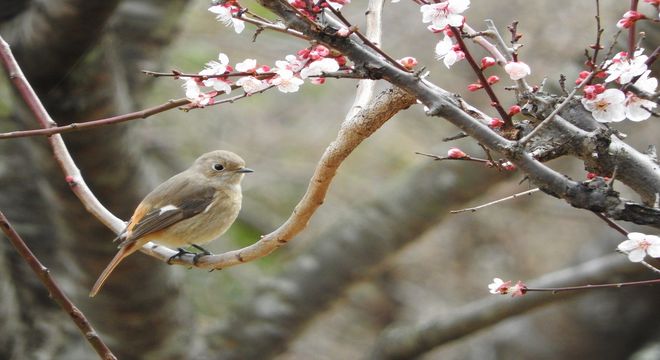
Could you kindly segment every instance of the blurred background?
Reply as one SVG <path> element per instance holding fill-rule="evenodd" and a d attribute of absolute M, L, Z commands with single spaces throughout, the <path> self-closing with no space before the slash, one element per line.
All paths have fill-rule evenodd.
<path fill-rule="evenodd" d="M 143 255 L 135 255 L 120 266 L 97 299 L 85 296 L 92 282 L 114 253 L 113 234 L 91 217 L 69 191 L 44 139 L 32 138 L 0 141 L 0 207 L 70 295 L 74 298 L 121 359 L 362 359 L 373 354 L 384 329 L 451 318 L 469 304 L 489 296 L 487 286 L 495 277 L 525 281 L 611 253 L 623 238 L 594 215 L 539 192 L 472 213 L 452 214 L 448 211 L 474 206 L 530 189 L 519 172 L 506 173 L 465 162 L 435 162 L 414 152 L 443 154 L 454 145 L 473 155 L 484 157 L 474 140 L 441 141 L 460 132 L 442 119 L 426 117 L 419 104 L 398 114 L 358 148 L 341 167 L 325 201 L 303 233 L 274 254 L 254 262 L 216 272 L 169 266 Z M 206 1 L 107 1 L 91 4 L 80 0 L 34 1 L 4 1 L 0 33 L 10 44 L 20 64 L 58 125 L 122 114 L 184 96 L 180 80 L 147 78 L 138 70 L 197 72 L 223 51 L 233 65 L 249 57 L 269 66 L 309 44 L 264 30 L 253 42 L 250 24 L 240 36 L 216 21 Z M 356 81 L 328 79 L 323 86 L 305 84 L 297 94 L 283 94 L 274 90 L 235 102 L 186 112 L 174 110 L 131 123 L 63 135 L 91 188 L 115 214 L 127 220 L 139 200 L 156 184 L 187 167 L 200 154 L 217 148 L 238 152 L 256 172 L 244 178 L 244 205 L 238 221 L 224 237 L 208 246 L 216 253 L 248 245 L 284 222 L 304 192 L 320 156 L 334 138 L 354 98 Z M 523 310 L 497 324 L 452 340 L 420 355 L 424 359 L 471 359 L 658 358 L 659 327 L 658 287 L 596 291 L 554 302 L 529 313 Z M 595 2 L 561 0 L 549 2 L 473 0 L 466 17 L 474 29 L 485 29 L 484 19 L 493 19 L 506 39 L 506 26 L 518 19 L 523 45 L 519 57 L 533 68 L 530 82 L 557 92 L 560 73 L 572 84 L 584 62 L 584 49 L 596 41 Z M 89 359 L 93 352 L 4 241 L 0 245 L 0 359 Z M 430 80 L 495 116 L 484 93 L 464 91 L 475 78 L 464 61 L 447 70 L 432 54 L 438 37 L 425 29 L 417 4 L 405 2 L 385 4 L 382 48 L 395 58 L 413 56 L 430 71 Z M 0 131 L 38 127 L 4 81 L 0 101 Z M 658 124 L 652 119 L 640 124 L 616 124 L 636 149 L 658 144 Z M 616 29 L 614 25 L 629 5 L 624 1 L 600 1 L 604 44 L 609 47 Z M 576 180 L 587 174 L 576 159 L 559 159 L 550 165 Z M 348 19 L 363 29 L 366 1 L 354 1 L 343 9 Z M 613 282 L 650 276 L 642 266 L 608 278 Z M 641 26 L 647 37 L 640 43 L 650 52 L 658 45 L 658 29 Z M 503 81 L 495 87 L 506 108 L 515 100 Z M 269 19 L 274 17 L 251 0 L 240 4 Z M 653 229 L 621 224 L 629 230 L 656 233 Z M 619 184 L 617 190 L 636 200 L 635 195 Z M 644 2 L 639 9 L 650 15 L 653 9 Z M 475 58 L 487 55 L 473 45 Z M 520 299 L 507 300 L 514 309 Z"/>

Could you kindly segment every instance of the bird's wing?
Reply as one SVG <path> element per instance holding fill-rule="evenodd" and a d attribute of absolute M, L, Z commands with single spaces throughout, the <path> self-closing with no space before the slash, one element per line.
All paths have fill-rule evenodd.
<path fill-rule="evenodd" d="M 178 189 L 171 189 L 176 191 L 166 204 L 162 204 L 150 205 L 147 198 L 137 208 L 128 226 L 127 238 L 122 242 L 121 246 L 131 243 L 144 236 L 164 229 L 174 224 L 203 212 L 213 201 L 216 192 L 214 188 L 208 186 L 193 188 L 184 185 Z M 137 219 L 137 223 L 132 223 Z"/>

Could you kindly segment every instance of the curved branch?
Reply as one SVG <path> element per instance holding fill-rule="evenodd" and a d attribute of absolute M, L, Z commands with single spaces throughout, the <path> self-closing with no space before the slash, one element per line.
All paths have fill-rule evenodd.
<path fill-rule="evenodd" d="M 398 112 L 416 103 L 414 97 L 399 89 L 390 89 L 384 91 L 366 107 L 352 118 L 343 123 L 336 140 L 330 144 L 323 155 L 311 180 L 307 191 L 287 221 L 275 231 L 262 237 L 258 242 L 242 249 L 205 257 L 196 262 L 193 255 L 182 255 L 170 263 L 214 269 L 219 269 L 236 265 L 265 256 L 282 246 L 306 227 L 307 223 L 318 207 L 322 204 L 330 184 L 338 168 L 346 157 L 364 140 Z M 88 187 L 70 155 L 60 135 L 56 134 L 48 137 L 56 159 L 66 176 L 66 180 L 87 210 L 114 232 L 118 234 L 124 230 L 125 224 L 105 208 L 96 198 Z M 0 58 L 6 71 L 19 93 L 44 129 L 55 125 L 24 76 L 10 51 L 9 45 L 0 36 Z M 140 251 L 164 261 L 170 260 L 177 252 L 171 249 L 148 242 Z"/>

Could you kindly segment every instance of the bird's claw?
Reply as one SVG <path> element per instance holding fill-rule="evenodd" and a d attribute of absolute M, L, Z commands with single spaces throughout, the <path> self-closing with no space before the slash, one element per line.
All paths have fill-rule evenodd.
<path fill-rule="evenodd" d="M 167 262 L 168 265 L 172 265 L 172 262 L 178 258 L 180 258 L 184 255 L 189 254 L 194 254 L 182 248 L 177 248 L 178 252 L 170 257 L 167 261 Z"/>

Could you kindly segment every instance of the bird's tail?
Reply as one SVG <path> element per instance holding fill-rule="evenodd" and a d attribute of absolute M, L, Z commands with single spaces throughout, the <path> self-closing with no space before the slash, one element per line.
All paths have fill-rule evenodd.
<path fill-rule="evenodd" d="M 110 275 L 123 259 L 139 249 L 140 247 L 137 243 L 133 242 L 125 245 L 121 247 L 117 253 L 101 274 L 90 291 L 89 296 L 94 297 L 100 290 Z"/>

